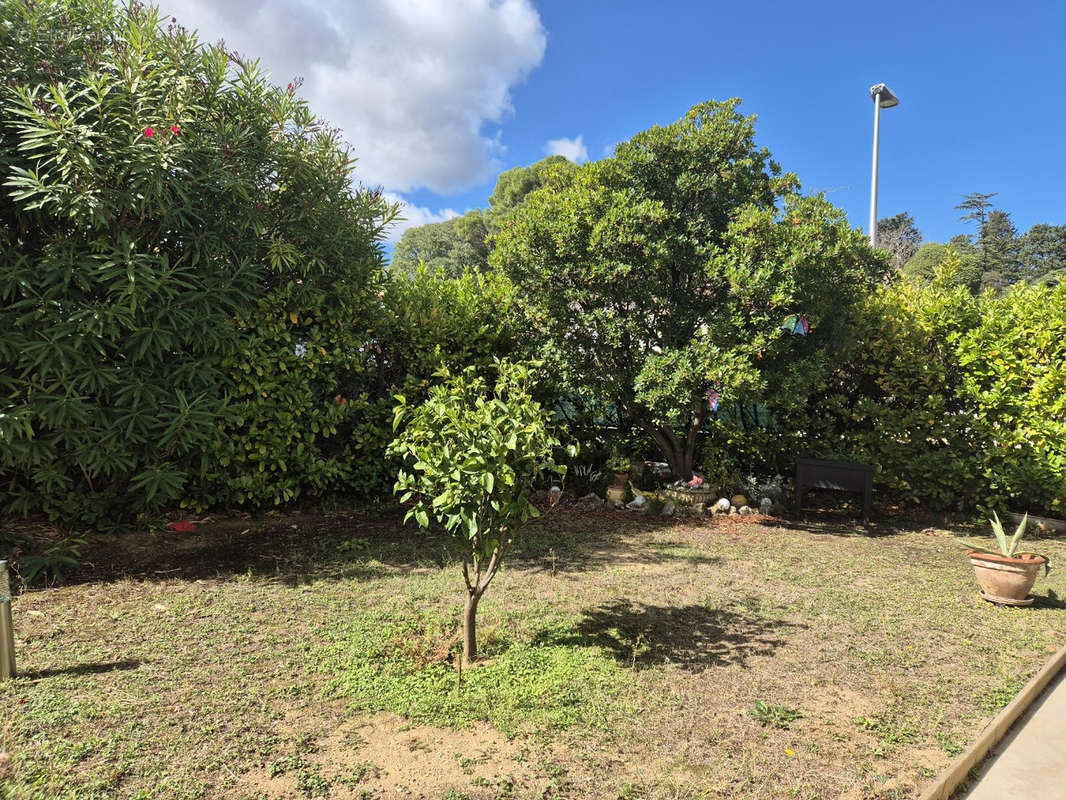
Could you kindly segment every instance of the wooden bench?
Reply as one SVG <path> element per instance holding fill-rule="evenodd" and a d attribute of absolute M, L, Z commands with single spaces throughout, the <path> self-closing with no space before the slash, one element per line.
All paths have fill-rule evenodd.
<path fill-rule="evenodd" d="M 863 497 L 863 521 L 868 524 L 871 511 L 873 477 L 875 470 L 874 466 L 860 463 L 831 461 L 806 458 L 796 458 L 795 493 L 795 513 L 799 515 L 804 494 L 810 489 L 826 489 L 862 493 Z"/>

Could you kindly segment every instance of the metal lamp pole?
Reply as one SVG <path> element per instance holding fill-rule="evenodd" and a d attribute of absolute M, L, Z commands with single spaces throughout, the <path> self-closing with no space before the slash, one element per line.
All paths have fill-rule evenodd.
<path fill-rule="evenodd" d="M 7 564 L 6 560 L 0 560 L 0 680 L 8 680 L 16 676 L 14 641 L 14 637 L 11 613 L 11 595 Z"/>
<path fill-rule="evenodd" d="M 878 182 L 879 142 L 879 125 L 881 108 L 889 108 L 899 105 L 899 100 L 888 88 L 883 82 L 870 88 L 870 93 L 874 103 L 874 124 L 870 216 L 870 227 L 869 225 L 871 247 L 877 247 L 877 204 Z"/>

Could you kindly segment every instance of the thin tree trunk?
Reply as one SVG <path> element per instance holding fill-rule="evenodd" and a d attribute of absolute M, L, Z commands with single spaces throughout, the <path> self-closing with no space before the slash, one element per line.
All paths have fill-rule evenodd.
<path fill-rule="evenodd" d="M 478 603 L 480 599 L 480 592 L 468 592 L 464 611 L 463 626 L 464 660 L 468 664 L 474 662 L 477 657 L 476 626 L 476 616 Z"/>

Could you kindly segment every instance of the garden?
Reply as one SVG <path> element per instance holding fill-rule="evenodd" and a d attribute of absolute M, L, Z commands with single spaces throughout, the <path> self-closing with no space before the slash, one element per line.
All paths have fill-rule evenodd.
<path fill-rule="evenodd" d="M 297 84 L 273 85 L 259 67 L 136 4 L 119 8 L 106 0 L 0 0 L 0 173 L 0 553 L 12 570 L 15 676 L 0 682 L 0 796 L 15 798 L 249 798 L 898 798 L 917 797 L 1066 642 L 1064 540 L 1056 530 L 1066 503 L 1066 286 L 1023 282 L 977 294 L 959 278 L 963 258 L 948 247 L 926 280 L 902 273 L 821 194 L 810 194 L 755 141 L 755 121 L 736 100 L 702 102 L 677 121 L 652 127 L 581 168 L 556 157 L 503 174 L 477 225 L 483 254 L 460 269 L 386 266 L 385 235 L 400 211 L 378 190 L 360 185 L 354 147 L 306 106 Z M 875 498 L 867 525 L 858 499 L 816 487 L 797 509 L 796 463 L 865 464 Z M 974 567 L 1012 563 L 1030 579 L 1008 594 Z"/>

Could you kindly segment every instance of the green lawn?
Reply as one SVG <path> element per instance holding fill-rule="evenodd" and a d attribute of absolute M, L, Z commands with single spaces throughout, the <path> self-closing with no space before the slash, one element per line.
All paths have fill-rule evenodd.
<path fill-rule="evenodd" d="M 192 535 L 141 533 L 94 542 L 82 575 L 69 585 L 23 594 L 13 601 L 21 678 L 0 687 L 0 744 L 9 756 L 0 767 L 0 786 L 16 798 L 506 798 L 914 798 L 1066 639 L 1066 580 L 1056 571 L 1037 582 L 1037 606 L 1005 610 L 980 601 L 967 560 L 948 532 L 906 522 L 878 524 L 871 534 L 836 516 L 803 525 L 770 520 L 676 521 L 623 513 L 562 511 L 536 525 L 488 592 L 479 611 L 483 664 L 456 672 L 462 577 L 443 543 L 401 531 L 397 521 L 350 514 L 218 520 Z M 1066 563 L 1066 542 L 1041 539 L 1033 547 Z"/>

